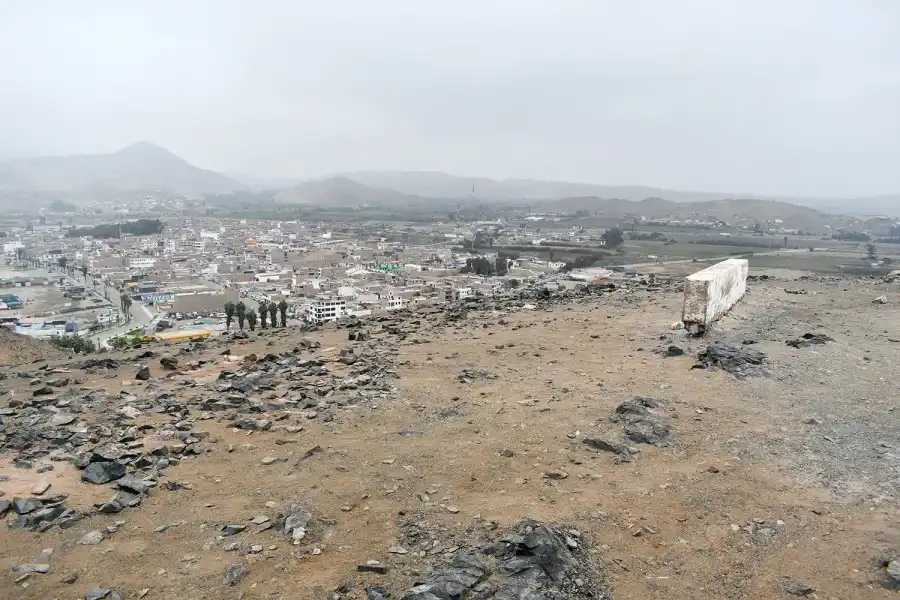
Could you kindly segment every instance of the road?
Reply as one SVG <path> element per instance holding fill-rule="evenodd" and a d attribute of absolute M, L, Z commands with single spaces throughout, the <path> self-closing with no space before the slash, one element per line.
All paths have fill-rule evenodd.
<path fill-rule="evenodd" d="M 131 307 L 131 319 L 127 323 L 102 331 L 89 337 L 99 345 L 108 348 L 108 340 L 132 330 L 150 324 L 155 316 L 151 310 L 139 302 L 134 302 Z M 93 291 L 105 289 L 103 283 L 98 280 L 98 285 L 95 289 L 93 282 L 94 278 L 88 275 L 86 280 L 82 277 L 71 280 L 78 285 L 86 285 L 86 289 L 96 293 L 98 297 L 104 297 L 98 292 Z M 114 309 L 119 309 L 121 305 L 121 296 L 118 290 L 110 286 L 106 286 L 106 291 L 109 297 L 109 301 Z"/>

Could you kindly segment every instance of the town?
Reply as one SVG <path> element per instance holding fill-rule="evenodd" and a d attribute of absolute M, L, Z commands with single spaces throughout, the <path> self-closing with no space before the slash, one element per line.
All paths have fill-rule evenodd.
<path fill-rule="evenodd" d="M 589 211 L 549 212 L 510 209 L 490 219 L 436 214 L 432 222 L 363 220 L 296 220 L 285 206 L 277 219 L 254 219 L 185 214 L 190 198 L 157 198 L 137 197 L 116 210 L 108 204 L 79 209 L 67 204 L 6 216 L 2 247 L 6 265 L 0 283 L 6 293 L 0 305 L 0 320 L 19 333 L 41 338 L 79 337 L 95 348 L 120 347 L 155 341 L 201 338 L 235 329 L 242 331 L 304 324 L 317 325 L 337 320 L 508 293 L 522 286 L 542 286 L 554 289 L 662 270 L 688 262 L 709 262 L 730 256 L 752 256 L 797 269 L 883 274 L 892 270 L 890 251 L 866 255 L 866 242 L 883 237 L 892 243 L 900 229 L 891 218 L 805 224 L 819 231 L 805 231 L 775 216 L 762 224 L 752 217 L 723 218 L 696 214 L 685 216 L 627 213 L 599 219 Z M 811 256 L 828 261 L 824 269 L 806 264 Z M 844 231 L 851 222 L 857 231 Z"/>

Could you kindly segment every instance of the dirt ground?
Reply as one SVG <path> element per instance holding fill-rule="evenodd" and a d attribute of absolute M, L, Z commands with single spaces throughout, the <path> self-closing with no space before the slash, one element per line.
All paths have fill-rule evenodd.
<path fill-rule="evenodd" d="M 302 431 L 246 432 L 197 414 L 196 430 L 209 432 L 208 452 L 167 469 L 161 480 L 183 484 L 155 487 L 140 507 L 85 519 L 69 529 L 0 534 L 1 599 L 83 598 L 92 587 L 113 588 L 129 599 L 298 598 L 365 598 L 364 585 L 387 585 L 397 599 L 444 552 L 471 541 L 488 527 L 507 528 L 528 517 L 578 528 L 614 598 L 674 600 L 705 598 L 763 599 L 796 597 L 785 591 L 793 581 L 811 588 L 807 597 L 846 600 L 896 597 L 877 559 L 900 554 L 897 502 L 900 437 L 896 375 L 900 360 L 900 296 L 896 287 L 874 280 L 752 281 L 747 297 L 702 340 L 669 328 L 680 314 L 681 294 L 656 291 L 619 292 L 539 310 L 470 314 L 466 320 L 439 327 L 432 318 L 403 341 L 375 332 L 395 349 L 396 393 L 336 410 L 333 421 L 297 416 Z M 631 460 L 585 447 L 584 437 L 621 438 L 622 426 L 609 418 L 618 404 L 637 395 L 660 399 L 673 427 L 666 445 L 634 444 Z M 223 340 L 196 357 L 214 361 L 198 371 L 169 375 L 151 361 L 154 383 L 132 381 L 133 368 L 123 368 L 119 379 L 80 374 L 79 387 L 112 395 L 155 393 L 161 388 L 189 395 L 215 380 L 221 370 L 240 370 L 240 363 L 222 358 Z M 307 545 L 294 546 L 271 531 L 221 538 L 220 524 L 239 523 L 300 499 L 312 509 L 320 524 Z M 739 379 L 723 371 L 692 369 L 696 352 L 713 340 L 739 344 L 745 340 L 767 355 L 763 375 Z M 69 494 L 68 505 L 88 507 L 109 497 L 109 488 L 81 483 L 78 471 L 59 463 L 53 471 L 52 492 Z M 27 494 L 39 474 L 0 462 L 2 499 Z M 302 335 L 323 345 L 308 356 L 334 358 L 348 343 L 346 329 L 329 328 Z M 280 352 L 297 344 L 300 335 L 253 337 L 248 345 L 231 345 L 233 354 Z M 52 548 L 50 572 L 17 580 L 16 564 L 41 562 L 41 551 Z M 806 332 L 825 332 L 836 340 L 821 346 L 794 349 L 783 342 Z M 226 568 L 236 562 L 248 565 L 250 574 L 235 588 L 223 585 Z M 28 392 L 28 380 L 8 379 L 0 407 Z M 409 520 L 432 533 L 424 546 L 410 545 Z M 371 559 L 390 566 L 390 577 L 355 570 Z M 77 545 L 80 536 L 99 528 L 107 538 L 98 545 Z M 263 548 L 247 555 L 225 549 L 234 541 Z M 659 352 L 674 343 L 688 354 L 665 359 Z M 145 412 L 136 422 L 159 422 L 165 416 Z M 484 372 L 460 381 L 464 368 Z M 881 293 L 888 293 L 888 304 L 871 303 Z M 409 554 L 387 552 L 399 543 Z M 802 286 L 807 294 L 784 292 Z"/>

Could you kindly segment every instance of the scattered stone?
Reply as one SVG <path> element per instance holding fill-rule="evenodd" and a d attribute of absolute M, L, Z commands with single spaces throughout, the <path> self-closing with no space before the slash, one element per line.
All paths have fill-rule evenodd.
<path fill-rule="evenodd" d="M 482 559 L 470 550 L 457 550 L 448 566 L 435 568 L 400 600 L 470 599 L 539 600 L 596 600 L 610 597 L 591 570 L 592 561 L 588 558 L 581 560 L 574 552 L 580 552 L 577 541 L 572 537 L 570 545 L 566 543 L 567 535 L 547 525 L 526 521 L 510 534 L 481 547 Z M 381 600 L 385 595 L 372 595 L 367 592 L 369 599 Z M 488 565 L 488 559 L 496 563 L 496 569 Z"/>
<path fill-rule="evenodd" d="M 249 568 L 242 564 L 235 564 L 228 567 L 224 580 L 224 584 L 231 587 L 235 586 L 243 580 L 249 573 Z"/>
<path fill-rule="evenodd" d="M 297 545 L 305 538 L 307 531 L 307 526 L 312 518 L 311 514 L 302 503 L 296 503 L 289 508 L 281 526 L 282 534 L 286 539 L 291 540 L 293 544 Z"/>
<path fill-rule="evenodd" d="M 102 542 L 104 539 L 103 533 L 99 530 L 93 530 L 80 538 L 77 543 L 81 545 L 96 545 Z"/>
<path fill-rule="evenodd" d="M 34 573 L 45 574 L 50 571 L 50 564 L 38 564 L 30 563 L 28 564 L 21 564 L 16 566 L 12 569 L 14 573 Z"/>
<path fill-rule="evenodd" d="M 824 334 L 811 333 L 807 333 L 798 338 L 786 340 L 786 345 L 796 348 L 801 348 L 808 347 L 812 345 L 823 345 L 829 342 L 834 342 L 835 340 L 829 336 Z"/>
<path fill-rule="evenodd" d="M 133 475 L 127 475 L 122 477 L 116 481 L 116 486 L 120 489 L 135 493 L 136 494 L 146 494 L 148 491 L 150 486 L 143 480 Z"/>
<path fill-rule="evenodd" d="M 680 347 L 676 345 L 669 345 L 664 353 L 664 357 L 675 357 L 684 355 L 685 351 Z"/>
<path fill-rule="evenodd" d="M 14 497 L 12 503 L 12 505 L 15 512 L 20 515 L 24 515 L 29 514 L 42 508 L 43 505 L 41 500 L 30 498 L 24 498 Z"/>
<path fill-rule="evenodd" d="M 220 534 L 226 537 L 236 535 L 246 530 L 247 526 L 239 524 L 224 524 L 220 529 Z"/>
<path fill-rule="evenodd" d="M 745 347 L 732 346 L 724 343 L 717 342 L 710 345 L 698 355 L 699 365 L 694 366 L 701 368 L 720 368 L 739 377 L 758 373 L 758 367 L 765 361 L 765 355 L 761 352 Z"/>
<path fill-rule="evenodd" d="M 160 365 L 166 370 L 173 371 L 177 369 L 178 365 L 178 359 L 172 356 L 166 356 L 160 357 Z"/>
<path fill-rule="evenodd" d="M 895 583 L 900 584 L 900 558 L 896 558 L 888 562 L 886 568 L 888 575 L 892 578 Z"/>
<path fill-rule="evenodd" d="M 270 465 L 278 461 L 278 458 L 270 456 L 269 456 L 262 458 L 260 462 L 264 465 Z"/>
<path fill-rule="evenodd" d="M 874 304 L 887 304 L 888 300 L 887 296 L 885 295 L 880 295 L 872 300 L 873 305 Z"/>
<path fill-rule="evenodd" d="M 370 562 L 371 563 L 361 564 L 357 566 L 357 572 L 366 572 L 375 573 L 383 575 L 387 574 L 389 571 L 389 566 L 378 563 Z"/>
<path fill-rule="evenodd" d="M 122 463 L 115 461 L 103 461 L 99 462 L 93 462 L 88 465 L 82 474 L 82 480 L 86 481 L 93 484 L 103 484 L 120 478 L 124 476 L 126 472 L 126 467 Z"/>
<path fill-rule="evenodd" d="M 627 449 L 624 445 L 610 442 L 599 438 L 585 438 L 582 440 L 583 444 L 594 450 L 605 452 L 609 452 L 617 454 L 627 454 Z"/>
<path fill-rule="evenodd" d="M 141 365 L 138 369 L 135 375 L 135 379 L 141 381 L 145 381 L 150 379 L 150 371 L 148 365 Z"/>
<path fill-rule="evenodd" d="M 370 587 L 365 587 L 365 589 L 367 600 L 389 600 L 390 594 L 387 589 L 380 587 L 372 586 L 368 586 Z"/>
<path fill-rule="evenodd" d="M 789 580 L 784 585 L 784 590 L 788 593 L 796 596 L 805 597 L 815 592 L 815 589 L 803 583 L 791 580 Z"/>
<path fill-rule="evenodd" d="M 636 397 L 620 404 L 616 409 L 613 421 L 624 421 L 624 433 L 632 442 L 656 445 L 660 445 L 669 437 L 671 430 L 668 417 L 658 414 L 655 410 L 661 407 L 661 401 L 644 397 Z"/>
<path fill-rule="evenodd" d="M 85 594 L 85 600 L 123 600 L 123 596 L 114 590 L 105 588 L 92 588 Z"/>

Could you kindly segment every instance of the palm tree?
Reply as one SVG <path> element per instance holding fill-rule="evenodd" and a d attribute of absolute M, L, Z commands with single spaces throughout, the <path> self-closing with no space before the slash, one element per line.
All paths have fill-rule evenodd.
<path fill-rule="evenodd" d="M 267 324 L 268 312 L 268 307 L 265 302 L 261 302 L 258 307 L 258 311 L 262 330 L 263 329 L 266 329 Z"/>
<path fill-rule="evenodd" d="M 67 262 L 68 262 L 66 257 L 64 256 L 63 256 L 59 258 L 57 262 L 59 267 L 64 271 L 66 270 Z"/>
<path fill-rule="evenodd" d="M 88 269 L 87 265 L 81 265 L 79 269 L 81 272 L 83 276 L 85 284 L 86 286 L 87 280 Z"/>
<path fill-rule="evenodd" d="M 273 328 L 277 326 L 277 313 L 278 309 L 276 303 L 272 302 L 268 304 L 268 310 L 270 318 L 270 323 Z"/>
<path fill-rule="evenodd" d="M 247 315 L 247 319 L 251 332 L 255 331 L 257 321 L 257 317 L 256 313 L 251 310 Z"/>
<path fill-rule="evenodd" d="M 226 330 L 229 329 L 235 314 L 236 307 L 234 303 L 229 301 L 224 304 L 224 309 L 226 316 Z"/>
<path fill-rule="evenodd" d="M 283 298 L 278 305 L 278 309 L 280 313 L 281 327 L 286 327 L 287 313 L 288 304 Z"/>
<path fill-rule="evenodd" d="M 240 331 L 243 332 L 246 316 L 246 306 L 243 301 L 239 301 L 235 306 L 235 310 L 239 326 Z"/>

